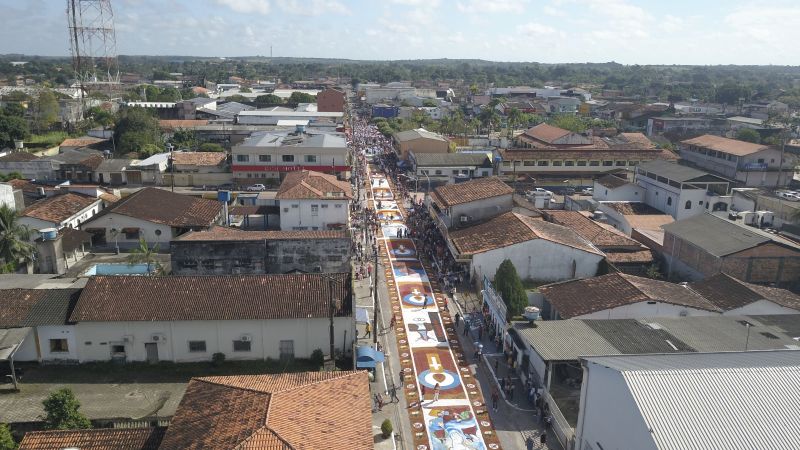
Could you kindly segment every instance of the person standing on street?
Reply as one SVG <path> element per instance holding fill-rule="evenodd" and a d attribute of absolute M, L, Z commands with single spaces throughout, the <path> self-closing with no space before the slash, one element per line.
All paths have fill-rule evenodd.
<path fill-rule="evenodd" d="M 399 404 L 400 400 L 397 395 L 397 386 L 393 383 L 391 387 L 390 392 L 392 402 L 396 402 L 395 401 Z"/>
<path fill-rule="evenodd" d="M 401 387 L 404 385 L 405 373 L 403 369 L 401 369 L 399 373 L 399 382 Z"/>
<path fill-rule="evenodd" d="M 492 404 L 493 411 L 497 412 L 498 408 L 499 395 L 496 389 L 493 389 L 492 392 L 491 396 Z"/>
<path fill-rule="evenodd" d="M 460 313 L 458 311 L 455 316 L 455 321 L 456 327 L 458 327 L 460 323 L 461 317 Z"/>
<path fill-rule="evenodd" d="M 366 338 L 371 337 L 372 327 L 370 323 L 368 321 L 365 327 L 365 331 L 364 338 Z"/>

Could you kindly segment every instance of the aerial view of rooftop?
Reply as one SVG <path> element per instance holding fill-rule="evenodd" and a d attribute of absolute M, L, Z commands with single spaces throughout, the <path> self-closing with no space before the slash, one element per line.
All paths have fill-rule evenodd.
<path fill-rule="evenodd" d="M 0 0 L 0 368 L 0 450 L 800 450 L 800 62 L 800 4 L 795 0 L 170 0 Z"/>

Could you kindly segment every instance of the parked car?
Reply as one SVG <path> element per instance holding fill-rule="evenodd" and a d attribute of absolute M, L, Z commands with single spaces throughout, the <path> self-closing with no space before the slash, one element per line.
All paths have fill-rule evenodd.
<path fill-rule="evenodd" d="M 248 186 L 246 190 L 249 191 L 259 192 L 264 191 L 266 190 L 266 186 L 263 184 L 254 184 L 249 186 Z"/>
<path fill-rule="evenodd" d="M 526 195 L 531 197 L 538 196 L 545 196 L 550 197 L 554 196 L 554 192 L 547 190 L 543 188 L 539 188 L 537 187 L 532 190 L 525 193 Z"/>
<path fill-rule="evenodd" d="M 217 187 L 218 190 L 234 190 L 235 186 L 233 183 L 224 183 L 226 184 L 222 184 Z"/>
<path fill-rule="evenodd" d="M 791 193 L 785 193 L 783 196 L 784 199 L 795 202 L 798 201 L 800 201 L 800 195 L 795 194 Z"/>
<path fill-rule="evenodd" d="M 593 187 L 589 187 L 582 189 L 580 192 L 580 194 L 585 195 L 593 195 Z"/>

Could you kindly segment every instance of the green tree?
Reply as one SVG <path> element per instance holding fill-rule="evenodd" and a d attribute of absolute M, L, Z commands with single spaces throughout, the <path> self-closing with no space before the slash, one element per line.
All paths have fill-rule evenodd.
<path fill-rule="evenodd" d="M 8 103 L 3 107 L 2 111 L 5 115 L 17 117 L 24 117 L 25 113 L 25 108 L 19 103 Z"/>
<path fill-rule="evenodd" d="M 255 103 L 272 104 L 283 104 L 283 99 L 277 95 L 271 94 L 258 95 L 255 99 Z"/>
<path fill-rule="evenodd" d="M 243 93 L 252 93 L 252 90 L 250 88 L 244 87 L 238 90 L 240 91 L 238 92 Z"/>
<path fill-rule="evenodd" d="M 198 143 L 195 131 L 190 129 L 177 128 L 173 133 L 171 140 L 175 147 L 179 149 L 186 149 L 184 148 L 193 149 L 197 147 Z"/>
<path fill-rule="evenodd" d="M 102 108 L 98 107 L 92 107 L 87 110 L 87 117 L 94 123 L 101 126 L 105 129 L 114 124 L 115 118 L 114 114 Z"/>
<path fill-rule="evenodd" d="M 507 307 L 508 319 L 520 315 L 528 304 L 526 293 L 515 267 L 511 261 L 506 259 L 500 265 L 495 275 L 494 284 L 504 301 Z"/>
<path fill-rule="evenodd" d="M 0 423 L 0 450 L 16 450 L 17 446 L 14 440 L 8 425 Z"/>
<path fill-rule="evenodd" d="M 548 123 L 553 126 L 567 130 L 577 133 L 583 132 L 587 129 L 587 125 L 580 117 L 569 115 L 557 115 L 548 120 Z"/>
<path fill-rule="evenodd" d="M 223 152 L 225 151 L 224 147 L 217 143 L 205 142 L 207 143 L 203 143 L 198 147 L 198 151 L 205 152 Z"/>
<path fill-rule="evenodd" d="M 509 138 L 513 137 L 513 132 L 516 125 L 520 124 L 523 117 L 523 113 L 517 108 L 511 108 L 507 114 L 508 126 L 508 136 Z"/>
<path fill-rule="evenodd" d="M 60 430 L 73 429 L 84 429 L 91 428 L 91 421 L 79 412 L 80 404 L 71 389 L 67 388 L 62 388 L 52 393 L 42 402 L 45 410 L 45 427 L 48 429 Z"/>
<path fill-rule="evenodd" d="M 121 111 L 116 123 L 114 136 L 117 151 L 121 153 L 135 152 L 139 152 L 145 145 L 150 144 L 160 146 L 162 142 L 158 120 L 149 112 L 143 108 L 131 107 Z"/>
<path fill-rule="evenodd" d="M 59 108 L 57 99 L 53 92 L 44 88 L 39 94 L 34 104 L 34 122 L 38 131 L 50 129 L 49 128 L 59 120 Z"/>
<path fill-rule="evenodd" d="M 150 248 L 144 238 L 140 238 L 139 241 L 138 247 L 133 249 L 127 257 L 127 261 L 129 265 L 142 264 L 147 264 L 147 272 L 151 275 L 161 271 L 161 267 L 156 258 L 158 253 L 159 245 L 156 244 Z"/>
<path fill-rule="evenodd" d="M 15 139 L 26 139 L 30 134 L 27 121 L 23 118 L 18 116 L 3 114 L 3 110 L 0 110 L 0 147 L 13 147 Z"/>
<path fill-rule="evenodd" d="M 19 216 L 15 210 L 6 205 L 0 205 L 0 272 L 12 272 L 16 270 L 20 262 L 32 262 L 35 251 L 35 247 L 30 242 L 31 233 L 29 228 L 19 222 Z"/>
<path fill-rule="evenodd" d="M 236 95 L 229 96 L 225 98 L 226 101 L 233 102 L 237 102 L 241 103 L 243 102 L 247 102 L 251 101 L 246 97 L 241 95 L 236 94 Z"/>
<path fill-rule="evenodd" d="M 435 107 L 437 106 L 437 102 L 435 100 L 429 99 L 425 99 L 424 101 L 423 99 L 422 106 L 425 107 Z"/>
<path fill-rule="evenodd" d="M 316 96 L 301 92 L 293 91 L 288 100 L 288 103 L 312 103 L 316 102 Z"/>
<path fill-rule="evenodd" d="M 760 134 L 756 131 L 752 129 L 748 128 L 743 128 L 738 131 L 736 135 L 736 139 L 743 141 L 759 144 L 761 140 Z"/>

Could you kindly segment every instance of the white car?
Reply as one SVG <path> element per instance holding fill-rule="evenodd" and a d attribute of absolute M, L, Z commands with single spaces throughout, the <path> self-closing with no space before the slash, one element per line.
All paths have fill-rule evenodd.
<path fill-rule="evenodd" d="M 800 195 L 795 194 L 791 193 L 784 193 L 783 198 L 790 201 L 800 201 Z"/>
<path fill-rule="evenodd" d="M 261 192 L 266 190 L 266 186 L 263 184 L 255 184 L 248 186 L 246 190 L 249 191 Z"/>
<path fill-rule="evenodd" d="M 526 195 L 531 197 L 538 196 L 543 196 L 550 197 L 554 196 L 554 192 L 547 190 L 543 188 L 533 188 L 535 189 L 527 192 L 526 191 Z"/>
<path fill-rule="evenodd" d="M 587 187 L 589 188 L 584 188 L 580 193 L 584 195 L 593 195 L 593 188 L 591 187 Z"/>

